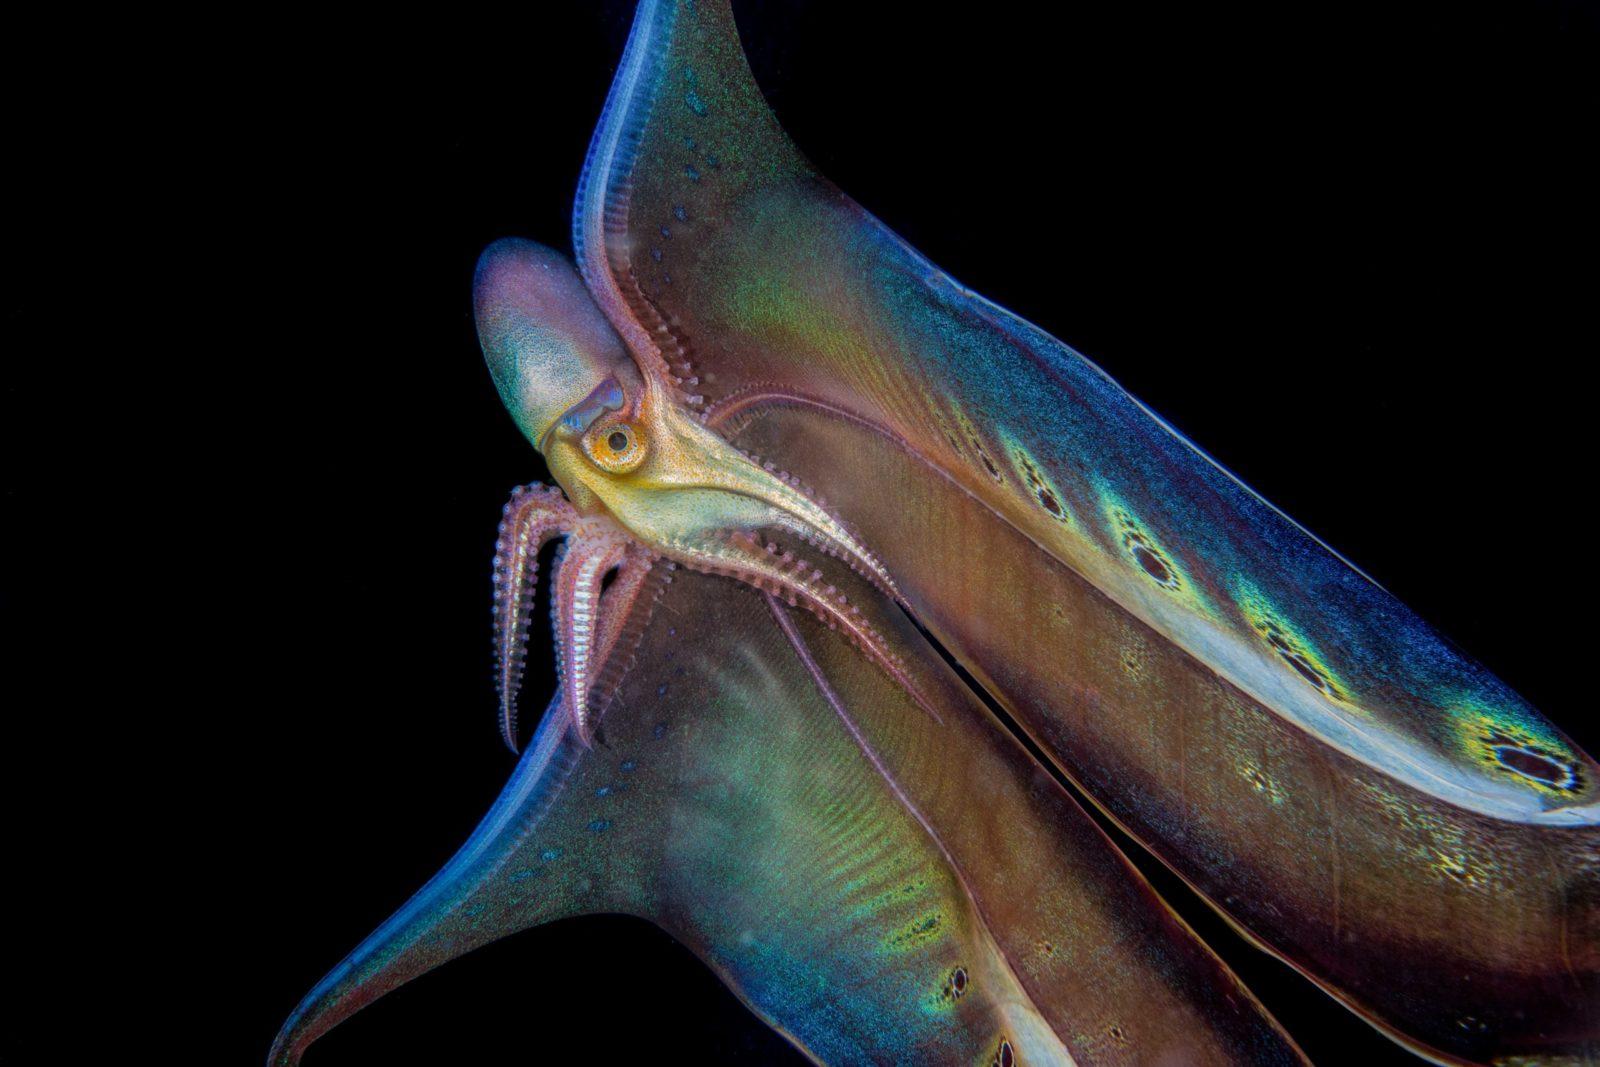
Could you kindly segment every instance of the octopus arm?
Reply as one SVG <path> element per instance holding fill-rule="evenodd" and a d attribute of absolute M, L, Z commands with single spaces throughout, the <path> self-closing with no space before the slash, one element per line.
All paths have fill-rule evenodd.
<path fill-rule="evenodd" d="M 1043 1064 L 1121 1062 L 1134 1058 L 1217 1064 L 1303 1062 L 1296 1048 L 1214 955 L 1169 911 L 1092 822 L 971 695 L 907 624 L 885 625 L 884 637 L 942 713 L 938 723 L 836 630 L 734 580 L 679 571 L 670 584 L 643 583 L 633 610 L 649 614 L 591 747 L 577 735 L 564 693 L 556 698 L 490 815 L 443 870 L 309 993 L 279 1035 L 270 1062 L 293 1064 L 318 1035 L 385 992 L 491 940 L 565 916 L 618 911 L 651 919 L 690 947 L 756 1012 L 818 1061 Z"/>
<path fill-rule="evenodd" d="M 824 495 L 885 566 L 914 616 L 1087 794 L 1261 943 L 1399 1039 L 1439 1057 L 1596 1056 L 1600 1037 L 1600 766 L 1556 725 L 1333 550 L 1253 492 L 1072 348 L 951 279 L 828 181 L 784 134 L 752 77 L 727 0 L 643 2 L 585 166 L 573 223 L 577 254 L 588 287 L 641 362 L 662 361 L 688 382 L 707 423 L 748 451 L 769 457 Z M 1173 359 L 1216 359 L 1217 347 L 1198 344 Z"/>

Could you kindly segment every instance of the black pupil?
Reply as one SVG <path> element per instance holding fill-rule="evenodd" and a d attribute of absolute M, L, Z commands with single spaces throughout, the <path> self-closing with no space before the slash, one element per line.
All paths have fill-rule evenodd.
<path fill-rule="evenodd" d="M 627 448 L 628 442 L 628 438 L 626 434 L 619 430 L 611 433 L 607 440 L 609 447 L 616 452 L 620 452 Z"/>

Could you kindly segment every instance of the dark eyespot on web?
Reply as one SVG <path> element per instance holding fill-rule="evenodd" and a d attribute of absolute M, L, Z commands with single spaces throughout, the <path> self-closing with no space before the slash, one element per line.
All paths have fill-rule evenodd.
<path fill-rule="evenodd" d="M 1067 517 L 1065 509 L 1052 488 L 1045 481 L 1030 459 L 1019 451 L 1016 457 L 1023 470 L 1024 476 L 1035 498 L 1043 509 L 1055 519 L 1065 521 Z"/>
<path fill-rule="evenodd" d="M 991 1062 L 992 1067 L 1015 1067 L 1017 1060 L 1016 1054 L 1008 1038 L 1002 1038 L 995 1054 Z"/>
<path fill-rule="evenodd" d="M 958 413 L 958 419 L 962 433 L 968 445 L 991 477 L 998 482 L 1004 482 L 1004 477 L 1000 470 L 986 450 L 974 426 L 966 416 Z"/>
<path fill-rule="evenodd" d="M 1174 580 L 1172 573 L 1166 564 L 1159 556 L 1144 545 L 1136 545 L 1133 549 L 1133 555 L 1144 571 L 1158 582 L 1164 585 L 1171 584 Z"/>
<path fill-rule="evenodd" d="M 1315 687 L 1325 692 L 1331 692 L 1331 687 L 1327 680 L 1313 667 L 1297 654 L 1293 653 L 1283 653 L 1285 660 L 1304 678 Z"/>
<path fill-rule="evenodd" d="M 1115 1042 L 1119 1044 L 1126 1044 L 1128 1040 L 1127 1034 L 1124 1028 L 1119 1024 L 1114 1023 L 1108 1027 L 1107 1032 L 1108 1036 Z"/>
<path fill-rule="evenodd" d="M 1114 516 L 1121 529 L 1121 541 L 1124 548 L 1145 575 L 1166 589 L 1179 590 L 1184 584 L 1171 560 L 1152 537 L 1130 513 L 1119 509 Z"/>
<path fill-rule="evenodd" d="M 1503 770 L 1549 789 L 1572 793 L 1578 792 L 1582 785 L 1582 775 L 1576 762 L 1545 747 L 1492 731 L 1482 740 L 1497 763 Z"/>
<path fill-rule="evenodd" d="M 1570 774 L 1570 768 L 1565 766 L 1538 753 L 1517 747 L 1503 746 L 1496 748 L 1496 755 L 1502 764 L 1517 773 L 1550 784 L 1562 783 Z"/>
<path fill-rule="evenodd" d="M 944 984 L 943 993 L 947 999 L 958 999 L 964 995 L 967 990 L 969 981 L 968 974 L 964 967 L 958 966 L 951 973 Z"/>
<path fill-rule="evenodd" d="M 1305 681 L 1320 692 L 1333 699 L 1344 699 L 1343 695 L 1324 671 L 1313 662 L 1309 653 L 1284 629 L 1275 621 L 1268 619 L 1257 622 L 1257 629 L 1286 665 L 1290 667 Z"/>

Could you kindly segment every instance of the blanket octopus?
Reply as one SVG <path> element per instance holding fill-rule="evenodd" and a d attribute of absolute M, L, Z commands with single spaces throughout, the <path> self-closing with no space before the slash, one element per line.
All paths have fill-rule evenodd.
<path fill-rule="evenodd" d="M 757 1013 L 818 1063 L 1304 1063 L 1294 1040 L 1116 849 L 1055 774 L 1181 877 L 1251 943 L 1285 961 L 1392 1039 L 1439 1063 L 1600 1063 L 1600 766 L 1545 717 L 1365 576 L 1239 482 L 1064 344 L 951 280 L 816 172 L 782 132 L 751 77 L 727 0 L 643 0 L 578 185 L 575 260 L 520 238 L 484 251 L 473 286 L 478 335 L 500 397 L 559 484 L 518 488 L 505 508 L 493 568 L 501 732 L 517 749 L 517 706 L 541 549 L 561 540 L 552 582 L 560 685 L 498 802 L 450 863 L 312 990 L 282 1028 L 269 1062 L 295 1064 L 316 1037 L 384 992 L 481 944 L 570 915 L 615 911 L 649 918 L 693 950 Z"/>

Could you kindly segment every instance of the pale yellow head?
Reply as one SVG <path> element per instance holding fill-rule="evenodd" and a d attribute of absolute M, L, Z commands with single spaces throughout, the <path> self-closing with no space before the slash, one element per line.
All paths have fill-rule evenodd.
<path fill-rule="evenodd" d="M 525 435 L 545 456 L 555 478 L 580 513 L 606 513 L 640 541 L 666 555 L 698 548 L 720 533 L 777 528 L 828 545 L 861 563 L 887 584 L 886 574 L 838 521 L 788 481 L 752 461 L 699 421 L 666 383 L 642 371 L 564 256 L 531 242 L 507 238 L 490 246 L 481 257 L 475 281 L 474 299 L 480 342 L 502 398 Z"/>

